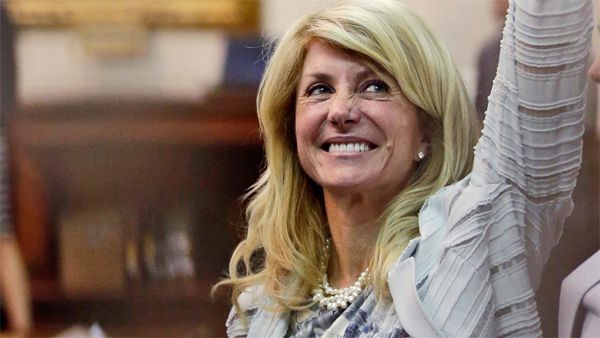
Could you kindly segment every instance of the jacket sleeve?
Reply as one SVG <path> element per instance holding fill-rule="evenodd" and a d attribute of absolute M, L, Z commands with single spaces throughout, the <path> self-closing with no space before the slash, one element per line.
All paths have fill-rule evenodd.
<path fill-rule="evenodd" d="M 534 288 L 538 285 L 542 267 L 548 258 L 550 251 L 560 237 L 564 220 L 572 211 L 571 194 L 575 186 L 577 174 L 580 167 L 586 82 L 585 70 L 591 39 L 593 21 L 591 0 L 535 0 L 521 1 L 515 0 L 510 6 L 504 31 L 498 70 L 485 119 L 483 134 L 475 150 L 475 162 L 470 183 L 477 185 L 500 183 L 512 186 L 523 198 L 523 204 L 513 206 L 518 212 L 518 221 L 523 228 L 529 274 Z"/>
<path fill-rule="evenodd" d="M 543 265 L 560 236 L 565 219 L 572 210 L 571 195 L 580 165 L 586 80 L 586 60 L 590 45 L 593 20 L 591 0 L 511 0 L 503 33 L 499 66 L 486 114 L 482 136 L 475 150 L 474 168 L 469 176 L 435 195 L 419 216 L 421 239 L 414 256 L 398 262 L 389 275 L 388 280 L 398 315 L 408 334 L 419 332 L 428 336 L 464 337 L 499 336 L 541 336 L 540 324 L 535 301 L 535 289 L 539 283 Z M 394 290 L 406 280 L 413 280 L 412 289 Z M 405 307 L 402 299 L 413 299 L 419 306 Z M 406 292 L 416 293 L 419 297 L 407 297 Z"/>

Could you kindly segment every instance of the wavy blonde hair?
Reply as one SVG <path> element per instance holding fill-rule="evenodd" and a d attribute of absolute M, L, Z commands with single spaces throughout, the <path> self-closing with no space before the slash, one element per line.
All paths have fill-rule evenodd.
<path fill-rule="evenodd" d="M 323 244 L 329 232 L 324 211 L 322 191 L 302 170 L 296 150 L 294 130 L 295 91 L 310 40 L 317 39 L 360 56 L 379 69 L 396 79 L 405 96 L 418 107 L 430 144 L 428 157 L 414 174 L 408 186 L 395 197 L 379 220 L 380 231 L 370 264 L 372 282 L 379 300 L 388 297 L 387 273 L 411 239 L 418 235 L 417 213 L 426 199 L 441 188 L 459 180 L 471 171 L 473 157 L 472 150 L 478 135 L 471 104 L 461 78 L 446 49 L 423 21 L 403 4 L 394 0 L 345 2 L 315 14 L 306 16 L 297 21 L 282 38 L 273 53 L 259 88 L 257 103 L 258 114 L 265 147 L 266 167 L 247 195 L 247 234 L 234 251 L 229 266 L 229 276 L 214 287 L 228 285 L 232 287 L 231 300 L 239 313 L 238 296 L 249 287 L 260 285 L 280 309 L 300 309 L 310 304 L 310 291 L 320 283 L 322 272 L 320 268 Z"/>

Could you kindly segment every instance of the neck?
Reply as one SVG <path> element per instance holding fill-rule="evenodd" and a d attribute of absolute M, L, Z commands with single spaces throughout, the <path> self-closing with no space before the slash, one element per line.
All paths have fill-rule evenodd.
<path fill-rule="evenodd" d="M 379 232 L 378 218 L 385 209 L 389 201 L 371 200 L 362 195 L 348 196 L 337 196 L 325 191 L 324 196 L 326 212 L 331 234 L 330 255 L 328 265 L 328 275 L 330 284 L 334 287 L 346 287 L 353 284 L 364 270 L 368 267 L 373 249 Z"/>

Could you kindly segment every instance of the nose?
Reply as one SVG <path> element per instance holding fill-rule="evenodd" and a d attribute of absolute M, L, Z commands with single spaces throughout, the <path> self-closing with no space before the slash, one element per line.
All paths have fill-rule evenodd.
<path fill-rule="evenodd" d="M 356 98 L 351 95 L 349 96 L 340 96 L 332 98 L 329 109 L 328 116 L 328 121 L 333 125 L 338 128 L 346 127 L 352 124 L 358 123 L 360 120 L 360 114 L 356 105 Z"/>

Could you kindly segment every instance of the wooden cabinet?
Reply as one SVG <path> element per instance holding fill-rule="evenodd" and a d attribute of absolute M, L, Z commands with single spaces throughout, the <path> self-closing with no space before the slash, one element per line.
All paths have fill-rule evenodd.
<path fill-rule="evenodd" d="M 212 302 L 209 296 L 210 287 L 225 271 L 230 254 L 242 231 L 242 203 L 239 198 L 258 176 L 262 155 L 255 111 L 255 90 L 222 90 L 202 103 L 157 102 L 139 99 L 104 102 L 100 101 L 72 102 L 23 106 L 9 124 L 15 222 L 19 240 L 31 273 L 35 320 L 38 327 L 59 327 L 77 323 L 90 324 L 97 321 L 112 335 L 157 336 L 223 335 L 228 303 L 224 298 Z M 174 230 L 180 229 L 191 245 L 189 255 L 193 264 L 194 276 L 185 278 L 157 272 L 160 264 L 148 259 L 152 245 L 156 253 L 158 242 L 148 244 L 148 238 Z M 78 289 L 68 282 L 69 278 L 77 281 Z M 67 270 L 77 272 L 68 277 Z"/>

